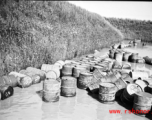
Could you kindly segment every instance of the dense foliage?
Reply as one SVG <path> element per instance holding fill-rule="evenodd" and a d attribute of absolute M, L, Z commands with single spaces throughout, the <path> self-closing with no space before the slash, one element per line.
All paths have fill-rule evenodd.
<path fill-rule="evenodd" d="M 152 21 L 136 20 L 126 19 L 110 18 L 104 18 L 107 20 L 114 26 L 118 29 L 123 33 L 125 39 L 140 39 L 145 42 L 152 42 Z"/>
<path fill-rule="evenodd" d="M 77 56 L 88 53 L 96 49 L 100 49 L 103 47 L 107 47 L 116 42 L 122 40 L 122 35 L 120 31 L 115 28 L 108 22 L 102 17 L 96 14 L 87 11 L 78 7 L 67 2 L 55 1 L 35 1 L 13 0 L 1 0 L 0 3 L 0 65 L 2 66 L 0 69 L 0 73 L 4 74 L 14 70 L 18 71 L 29 66 L 40 67 L 44 63 L 53 63 L 58 60 L 70 59 Z"/>

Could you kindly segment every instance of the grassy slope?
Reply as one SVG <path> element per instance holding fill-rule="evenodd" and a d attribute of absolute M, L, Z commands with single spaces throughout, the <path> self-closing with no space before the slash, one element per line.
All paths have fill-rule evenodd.
<path fill-rule="evenodd" d="M 114 26 L 122 32 L 124 36 L 124 38 L 129 39 L 141 39 L 143 41 L 148 42 L 152 42 L 152 21 L 148 21 L 136 20 L 125 19 L 111 18 L 104 18 L 107 20 Z"/>
<path fill-rule="evenodd" d="M 68 3 L 69 2 L 61 2 L 53 1 L 47 2 L 42 1 L 34 2 L 35 1 L 26 2 L 19 0 L 3 0 L 0 4 L 0 65 L 2 66 L 0 69 L 1 70 L 0 74 L 7 73 L 13 70 L 17 71 L 24 68 L 29 67 L 27 66 L 40 67 L 44 63 L 53 63 L 58 60 L 62 59 L 63 60 L 72 58 L 92 51 L 95 49 L 99 49 L 103 47 L 107 47 L 111 44 L 118 41 L 122 40 L 122 34 L 108 22 L 102 17 L 96 14 L 92 13 Z"/>

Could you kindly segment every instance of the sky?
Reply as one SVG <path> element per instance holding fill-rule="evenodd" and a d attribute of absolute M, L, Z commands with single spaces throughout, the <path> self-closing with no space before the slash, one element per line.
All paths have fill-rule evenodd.
<path fill-rule="evenodd" d="M 75 5 L 85 9 L 91 12 L 93 12 L 98 14 L 104 17 L 108 17 L 123 18 L 133 19 L 140 20 L 151 20 L 152 22 L 152 2 L 137 1 L 133 2 L 129 1 L 69 1 L 70 3 L 75 4 Z"/>

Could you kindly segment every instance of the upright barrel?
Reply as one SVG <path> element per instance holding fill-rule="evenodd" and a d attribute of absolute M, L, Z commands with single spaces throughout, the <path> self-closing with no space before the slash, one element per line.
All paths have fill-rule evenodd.
<path fill-rule="evenodd" d="M 73 68 L 74 68 L 74 64 L 65 64 L 62 69 L 62 76 L 72 76 Z"/>
<path fill-rule="evenodd" d="M 78 78 L 81 72 L 87 72 L 89 70 L 85 69 L 87 68 L 79 65 L 76 65 L 73 69 L 73 76 L 76 78 Z"/>
<path fill-rule="evenodd" d="M 131 62 L 136 63 L 138 58 L 138 53 L 132 53 L 129 58 L 129 62 Z"/>
<path fill-rule="evenodd" d="M 129 57 L 131 54 L 130 52 L 125 52 L 123 55 L 123 61 L 128 61 Z"/>
<path fill-rule="evenodd" d="M 99 100 L 103 103 L 114 103 L 115 101 L 115 96 L 117 89 L 115 85 L 111 83 L 100 83 L 99 88 Z"/>
<path fill-rule="evenodd" d="M 93 74 L 92 74 L 88 72 L 81 72 L 79 78 L 78 77 L 77 87 L 81 89 L 85 89 L 88 88 L 89 84 L 91 83 L 93 78 Z"/>
<path fill-rule="evenodd" d="M 77 79 L 73 77 L 69 76 L 63 76 L 61 79 L 61 95 L 64 96 L 68 97 L 72 97 L 76 95 L 77 80 Z"/>
<path fill-rule="evenodd" d="M 48 102 L 54 102 L 59 101 L 60 93 L 60 89 L 61 83 L 58 81 L 54 79 L 52 80 L 44 80 L 43 85 L 43 101 Z"/>
<path fill-rule="evenodd" d="M 116 58 L 114 59 L 120 62 L 122 62 L 123 57 L 123 53 L 121 52 L 115 52 L 114 58 Z"/>
<path fill-rule="evenodd" d="M 133 108 L 136 112 L 134 113 L 141 116 L 144 116 L 150 112 L 152 103 L 152 95 L 148 93 L 144 92 L 138 92 L 140 93 L 136 93 L 134 96 L 134 103 Z"/>

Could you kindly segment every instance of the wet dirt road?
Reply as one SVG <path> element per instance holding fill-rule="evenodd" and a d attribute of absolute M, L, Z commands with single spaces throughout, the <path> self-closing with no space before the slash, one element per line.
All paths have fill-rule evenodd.
<path fill-rule="evenodd" d="M 128 106 L 124 106 L 121 102 L 116 102 L 113 104 L 104 104 L 98 101 L 98 96 L 89 94 L 86 90 L 82 90 L 77 88 L 77 93 L 75 97 L 66 97 L 60 96 L 60 98 L 58 102 L 50 103 L 43 102 L 41 97 L 42 83 L 41 81 L 41 83 L 30 86 L 32 87 L 22 89 L 17 87 L 14 90 L 14 95 L 6 100 L 0 101 L 0 120 L 112 120 L 144 120 L 152 120 L 152 115 L 147 116 L 145 117 L 141 117 L 136 115 L 132 113 L 130 114 L 126 111 L 126 113 L 125 114 L 125 110 L 131 110 Z M 141 50 L 135 51 L 138 49 L 136 48 L 127 48 L 126 50 L 139 52 L 139 55 L 148 55 L 152 58 L 152 46 L 148 46 L 144 48 L 137 48 Z M 151 69 L 152 71 L 152 67 L 148 65 L 142 65 L 132 64 L 132 66 L 136 69 L 143 67 L 147 69 Z M 121 110 L 121 113 L 110 114 L 108 110 Z"/>

